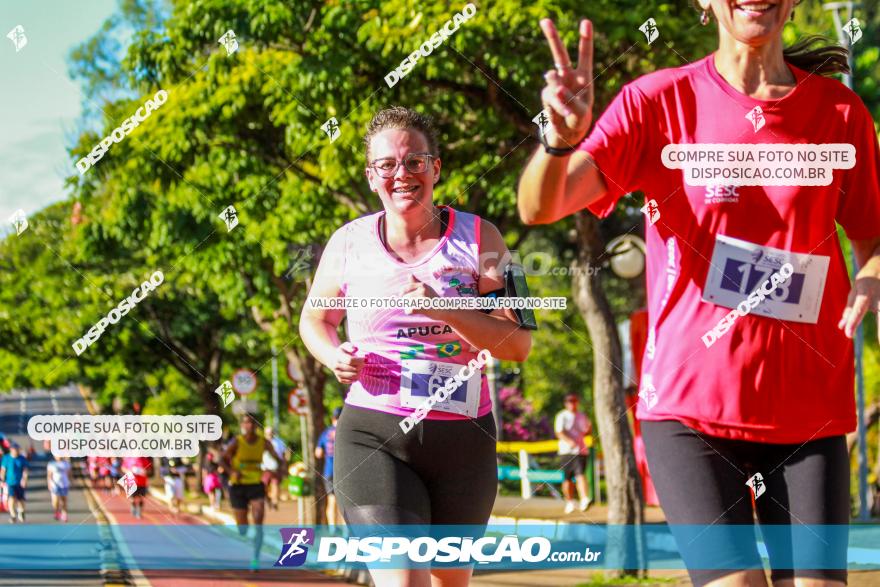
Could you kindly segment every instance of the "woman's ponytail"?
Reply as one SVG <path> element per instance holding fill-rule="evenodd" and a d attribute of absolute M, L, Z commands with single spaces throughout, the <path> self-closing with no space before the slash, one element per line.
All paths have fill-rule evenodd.
<path fill-rule="evenodd" d="M 801 38 L 791 46 L 783 49 L 783 57 L 788 63 L 811 73 L 827 76 L 850 73 L 848 62 L 848 50 L 836 44 L 828 44 L 829 40 L 825 37 L 813 34 Z M 818 44 L 822 45 L 813 47 Z"/>

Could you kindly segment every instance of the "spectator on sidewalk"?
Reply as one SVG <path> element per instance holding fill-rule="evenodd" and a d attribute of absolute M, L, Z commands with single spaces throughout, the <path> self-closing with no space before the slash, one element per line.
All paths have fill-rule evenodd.
<path fill-rule="evenodd" d="M 186 472 L 186 468 L 183 463 L 175 459 L 163 458 L 160 466 L 160 470 L 163 480 L 166 496 L 169 501 L 173 513 L 179 515 L 184 498 L 184 492 L 185 486 L 184 479 Z"/>
<path fill-rule="evenodd" d="M 564 496 L 566 500 L 565 513 L 569 514 L 573 512 L 575 508 L 573 480 L 576 485 L 580 501 L 580 511 L 584 511 L 589 507 L 591 500 L 588 495 L 584 473 L 586 469 L 586 462 L 588 451 L 584 441 L 584 436 L 591 433 L 591 424 L 589 419 L 585 414 L 578 411 L 578 396 L 574 394 L 568 394 L 564 401 L 565 408 L 556 415 L 554 429 L 559 440 L 558 447 L 561 468 L 564 472 L 565 476 L 562 486 Z"/>
<path fill-rule="evenodd" d="M 333 484 L 333 468 L 335 449 L 336 425 L 341 414 L 342 408 L 336 407 L 332 413 L 332 425 L 325 429 L 319 438 L 315 452 L 316 459 L 320 459 L 324 458 L 324 465 L 322 474 L 326 495 L 326 516 L 328 525 L 334 528 L 337 523 L 337 504 Z"/>
<path fill-rule="evenodd" d="M 262 473 L 262 481 L 267 491 L 268 503 L 269 507 L 277 511 L 279 500 L 279 488 L 281 477 L 286 469 L 286 462 L 285 453 L 287 449 L 286 445 L 275 433 L 273 427 L 267 426 L 265 429 L 265 439 L 272 445 L 275 455 L 280 456 L 280 461 L 275 459 L 267 450 L 263 452 L 261 467 Z"/>
<path fill-rule="evenodd" d="M 211 509 L 215 511 L 219 511 L 222 495 L 222 484 L 218 470 L 217 464 L 210 460 L 207 464 L 205 472 L 203 476 L 202 485 L 204 491 L 208 496 Z"/>
<path fill-rule="evenodd" d="M 68 518 L 67 505 L 67 496 L 69 491 L 70 483 L 71 465 L 68 458 L 64 457 L 54 457 L 47 465 L 47 483 L 50 494 L 52 506 L 54 511 L 54 519 L 59 521 L 66 522 Z"/>

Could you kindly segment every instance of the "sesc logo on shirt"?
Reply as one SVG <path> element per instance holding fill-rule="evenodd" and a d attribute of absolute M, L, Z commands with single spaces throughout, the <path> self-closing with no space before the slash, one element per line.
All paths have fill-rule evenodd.
<path fill-rule="evenodd" d="M 738 191 L 739 186 L 707 185 L 706 190 L 704 203 L 708 205 L 726 203 L 739 203 L 739 199 L 740 195 Z"/>

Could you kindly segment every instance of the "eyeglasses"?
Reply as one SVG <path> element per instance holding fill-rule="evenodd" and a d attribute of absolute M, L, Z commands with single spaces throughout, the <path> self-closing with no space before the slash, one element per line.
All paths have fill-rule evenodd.
<path fill-rule="evenodd" d="M 410 153 L 400 162 L 393 158 L 383 158 L 374 160 L 370 165 L 381 178 L 394 178 L 401 162 L 409 172 L 413 174 L 419 174 L 427 171 L 430 160 L 434 158 L 432 155 L 425 153 Z"/>

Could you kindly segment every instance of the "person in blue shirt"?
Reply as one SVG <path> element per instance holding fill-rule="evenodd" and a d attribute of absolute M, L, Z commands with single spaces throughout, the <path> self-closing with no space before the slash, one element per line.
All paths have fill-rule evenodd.
<path fill-rule="evenodd" d="M 335 448 L 336 427 L 342 408 L 336 407 L 333 412 L 331 426 L 325 429 L 319 438 L 315 452 L 316 459 L 324 459 L 324 465 L 322 475 L 327 496 L 326 501 L 326 512 L 327 522 L 329 526 L 335 526 L 337 523 L 337 511 L 336 500 L 333 487 L 333 467 Z"/>
<path fill-rule="evenodd" d="M 8 509 L 11 523 L 25 522 L 25 491 L 28 479 L 28 461 L 20 452 L 18 444 L 12 442 L 9 454 L 4 455 L 0 461 L 0 478 L 6 487 Z"/>

